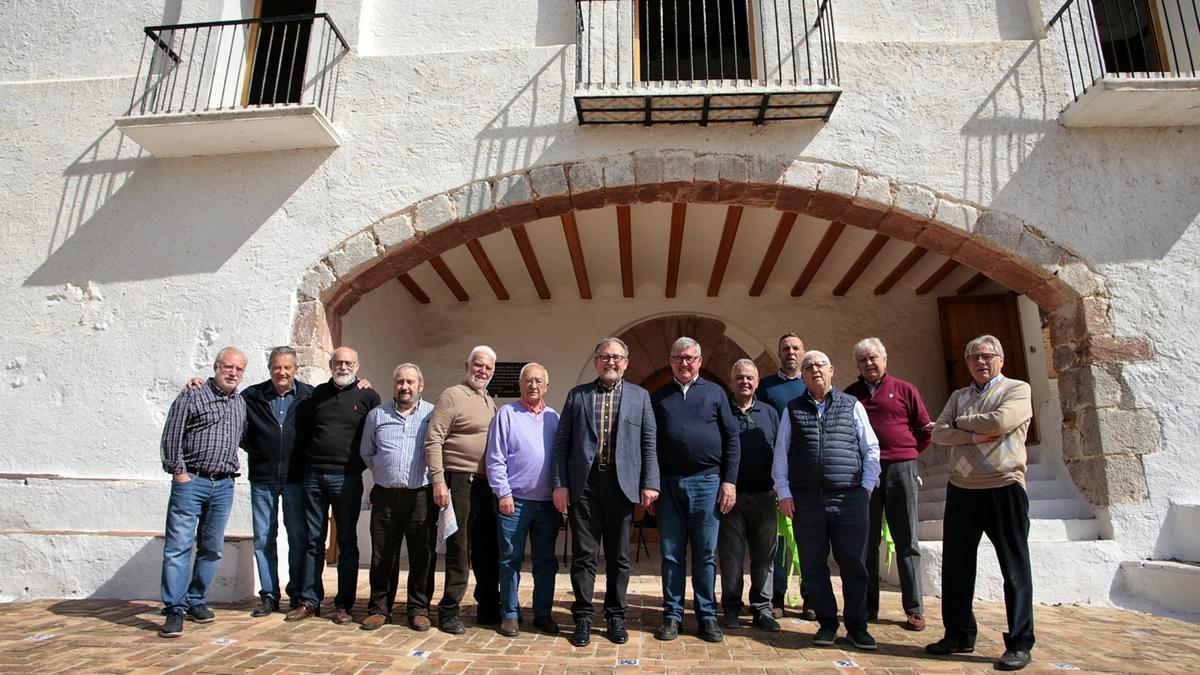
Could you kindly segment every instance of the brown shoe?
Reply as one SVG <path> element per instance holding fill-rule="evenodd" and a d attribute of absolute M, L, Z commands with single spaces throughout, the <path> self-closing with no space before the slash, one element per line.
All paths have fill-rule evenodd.
<path fill-rule="evenodd" d="M 908 613 L 906 619 L 906 620 L 902 626 L 907 630 L 918 632 L 923 631 L 926 627 L 926 622 L 921 613 Z"/>
<path fill-rule="evenodd" d="M 338 625 L 347 625 L 351 624 L 353 620 L 351 614 L 343 608 L 339 607 L 335 609 L 335 613 L 332 618 L 332 622 Z"/>
<path fill-rule="evenodd" d="M 408 625 L 413 631 L 424 632 L 430 630 L 431 624 L 429 617 L 425 615 L 416 615 L 408 617 Z"/>
<path fill-rule="evenodd" d="M 284 620 L 289 622 L 300 621 L 315 616 L 320 616 L 320 610 L 319 606 L 313 606 L 305 604 L 301 604 L 296 608 L 288 612 L 285 616 Z"/>
<path fill-rule="evenodd" d="M 510 619 L 502 619 L 499 624 L 498 633 L 507 637 L 516 637 L 519 633 L 519 628 L 517 618 L 512 618 Z"/>
<path fill-rule="evenodd" d="M 371 614 L 364 619 L 361 625 L 361 630 L 376 630 L 391 622 L 391 618 L 386 615 L 380 614 Z M 335 614 L 335 622 L 338 620 Z"/>

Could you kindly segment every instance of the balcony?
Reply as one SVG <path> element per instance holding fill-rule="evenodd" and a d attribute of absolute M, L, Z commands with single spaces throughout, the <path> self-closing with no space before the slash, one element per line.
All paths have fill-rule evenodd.
<path fill-rule="evenodd" d="M 828 120 L 841 93 L 832 0 L 783 0 L 774 3 L 749 0 L 577 0 L 576 109 L 580 125 L 631 124 L 706 124 L 720 122 L 748 122 L 756 125 L 785 120 Z"/>
<path fill-rule="evenodd" d="M 328 14 L 313 14 L 148 27 L 128 114 L 116 120 L 116 126 L 155 157 L 181 157 L 339 146 L 339 139 L 332 125 L 339 81 L 340 64 L 350 47 Z"/>
<path fill-rule="evenodd" d="M 1200 17 L 1195 0 L 1068 0 L 1047 23 L 1046 36 L 1059 39 L 1069 74 L 1074 98 L 1060 115 L 1061 124 L 1070 127 L 1161 127 L 1200 124 L 1200 76 L 1196 70 L 1200 60 Z"/>

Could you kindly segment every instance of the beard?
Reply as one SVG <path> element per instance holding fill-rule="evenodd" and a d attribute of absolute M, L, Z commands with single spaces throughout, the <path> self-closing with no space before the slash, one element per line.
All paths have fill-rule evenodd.
<path fill-rule="evenodd" d="M 335 385 L 339 387 L 345 387 L 355 380 L 355 373 L 342 374 L 333 374 L 332 380 Z"/>

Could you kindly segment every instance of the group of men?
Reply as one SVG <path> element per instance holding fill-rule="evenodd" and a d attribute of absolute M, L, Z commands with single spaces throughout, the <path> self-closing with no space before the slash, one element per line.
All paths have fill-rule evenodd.
<path fill-rule="evenodd" d="M 831 359 L 790 332 L 779 340 L 780 371 L 760 381 L 754 361 L 739 359 L 730 371 L 731 394 L 702 376 L 702 346 L 687 336 L 675 340 L 668 357 L 673 380 L 652 393 L 624 379 L 630 351 L 618 337 L 601 339 L 591 354 L 597 378 L 570 389 L 561 413 L 546 405 L 550 373 L 539 363 L 527 363 L 518 374 L 519 399 L 498 408 L 487 390 L 498 357 L 487 345 L 470 350 L 463 381 L 444 390 L 433 404 L 423 399 L 424 377 L 418 365 L 404 362 L 393 372 L 393 397 L 386 404 L 358 374 L 358 353 L 341 346 L 330 360 L 331 379 L 314 388 L 296 380 L 296 354 L 288 347 L 275 348 L 268 357 L 271 379 L 237 393 L 247 358 L 233 347 L 217 355 L 213 378 L 185 389 L 170 409 L 162 441 L 163 469 L 173 475 L 163 565 L 164 638 L 181 635 L 184 617 L 203 623 L 214 620 L 205 593 L 218 564 L 238 466 L 237 447 L 248 452 L 255 550 L 262 600 L 251 614 L 266 617 L 282 603 L 275 547 L 279 503 L 290 545 L 287 622 L 320 615 L 329 508 L 336 528 L 338 585 L 332 621 L 351 624 L 358 574 L 357 526 L 365 468 L 372 469 L 370 598 L 361 629 L 381 629 L 401 608 L 410 629 L 429 631 L 437 551 L 444 544 L 445 584 L 437 610 L 438 628 L 454 635 L 466 631 L 460 613 L 470 570 L 475 576 L 476 623 L 515 637 L 522 621 L 517 589 L 527 543 L 532 558 L 533 628 L 554 635 L 560 631 L 551 614 L 557 564 L 554 547 L 564 515 L 571 533 L 572 645 L 588 646 L 596 616 L 593 595 L 600 551 L 605 559 L 604 621 L 609 641 L 625 644 L 630 540 L 637 506 L 655 515 L 661 541 L 663 611 L 656 638 L 674 640 L 682 629 L 688 553 L 698 637 L 721 642 L 724 628 L 741 627 L 744 558 L 750 561 L 749 616 L 754 627 L 775 633 L 787 573 L 777 528 L 777 512 L 791 520 L 805 603 L 817 625 L 813 645 L 834 645 L 840 623 L 827 560 L 831 552 L 842 579 L 842 611 L 849 643 L 862 650 L 877 648 L 866 626 L 879 615 L 879 542 L 885 519 L 896 546 L 906 629 L 924 630 L 917 524 L 917 456 L 932 441 L 951 448 L 942 581 L 944 638 L 926 647 L 932 655 L 973 651 L 976 631 L 972 608 L 976 548 L 983 532 L 994 542 L 1004 576 L 1009 625 L 1001 670 L 1026 666 L 1033 643 L 1024 439 L 1032 415 L 1028 384 L 1003 377 L 1000 340 L 986 334 L 968 344 L 964 354 L 974 383 L 952 394 L 937 422 L 931 422 L 916 387 L 887 373 L 887 352 L 878 338 L 866 338 L 853 347 L 859 378 L 843 392 L 834 386 Z M 402 544 L 407 544 L 408 573 L 405 605 L 396 607 Z M 721 572 L 721 613 L 715 593 L 717 567 Z M 188 582 L 188 563 L 194 543 L 197 557 Z"/>

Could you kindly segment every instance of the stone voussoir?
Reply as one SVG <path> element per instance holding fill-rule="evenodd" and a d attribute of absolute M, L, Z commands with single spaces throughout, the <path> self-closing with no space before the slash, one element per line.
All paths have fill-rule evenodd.
<path fill-rule="evenodd" d="M 352 276 L 355 272 L 373 261 L 379 254 L 379 248 L 372 233 L 368 231 L 362 231 L 346 240 L 338 249 L 329 254 L 328 258 L 330 266 L 339 280 L 345 280 Z"/>
<path fill-rule="evenodd" d="M 299 296 L 304 299 L 319 299 L 329 290 L 333 287 L 338 279 L 331 268 L 325 262 L 319 262 L 306 271 L 300 282 L 298 289 Z"/>
<path fill-rule="evenodd" d="M 662 168 L 662 180 L 666 183 L 689 183 L 695 180 L 696 175 L 695 170 L 696 154 L 689 150 L 666 150 L 661 152 Z"/>
<path fill-rule="evenodd" d="M 428 232 L 456 220 L 454 204 L 447 194 L 438 194 L 417 203 L 413 210 L 413 225 L 415 230 L 419 232 Z"/>
<path fill-rule="evenodd" d="M 528 173 L 534 194 L 541 199 L 570 195 L 570 187 L 567 179 L 566 168 L 562 163 L 532 167 Z"/>
<path fill-rule="evenodd" d="M 407 212 L 401 212 L 385 218 L 374 224 L 371 229 L 379 245 L 385 249 L 390 249 L 409 240 L 416 234 L 412 224 L 412 215 Z"/>
<path fill-rule="evenodd" d="M 452 198 L 455 208 L 455 219 L 462 220 L 474 217 L 492 210 L 495 208 L 492 186 L 490 182 L 485 180 L 478 180 L 467 184 L 452 192 Z"/>
<path fill-rule="evenodd" d="M 1015 255 L 1020 238 L 1025 230 L 1024 222 L 1018 217 L 999 211 L 989 210 L 980 214 L 974 225 L 973 233 L 977 239 L 1008 255 Z"/>
<path fill-rule="evenodd" d="M 496 178 L 492 183 L 492 191 L 495 205 L 498 209 L 532 201 L 535 197 L 532 184 L 529 175 L 523 171 Z"/>
<path fill-rule="evenodd" d="M 817 191 L 852 198 L 856 197 L 858 191 L 860 179 L 860 172 L 856 169 L 850 167 L 828 164 L 822 170 L 817 186 Z"/>

